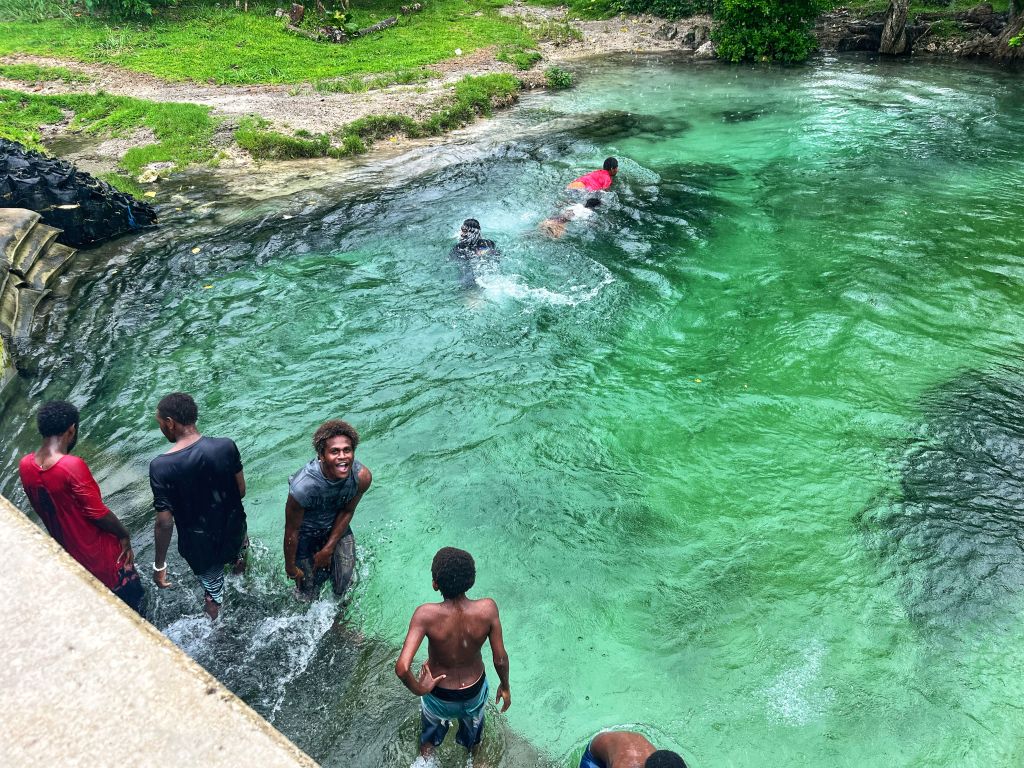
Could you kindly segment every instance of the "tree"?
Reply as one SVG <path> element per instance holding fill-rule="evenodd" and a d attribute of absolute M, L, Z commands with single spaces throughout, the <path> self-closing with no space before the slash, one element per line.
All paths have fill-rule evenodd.
<path fill-rule="evenodd" d="M 804 61 L 817 45 L 811 31 L 814 21 L 821 13 L 832 7 L 832 0 L 719 0 L 715 16 L 715 24 L 712 34 L 718 57 L 730 61 L 776 61 L 788 63 Z"/>

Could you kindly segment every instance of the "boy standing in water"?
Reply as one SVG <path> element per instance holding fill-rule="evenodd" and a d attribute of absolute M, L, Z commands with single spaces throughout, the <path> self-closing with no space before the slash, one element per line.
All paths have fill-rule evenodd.
<path fill-rule="evenodd" d="M 372 481 L 371 470 L 355 460 L 354 453 L 360 439 L 356 430 L 344 420 L 328 420 L 317 429 L 312 440 L 317 456 L 289 478 L 289 490 L 285 510 L 284 556 L 286 573 L 296 584 L 299 596 L 308 600 L 315 599 L 326 580 L 330 578 L 335 595 L 342 596 L 351 582 L 355 563 L 354 535 L 350 526 L 356 507 Z"/>
<path fill-rule="evenodd" d="M 129 533 L 117 517 L 103 502 L 99 488 L 85 462 L 71 453 L 77 442 L 79 431 L 79 411 L 72 403 L 64 401 L 48 401 L 41 406 L 37 415 L 37 425 L 43 440 L 40 449 L 22 458 L 19 465 L 20 478 L 28 499 L 50 534 L 70 555 L 117 596 L 141 615 L 144 590 L 134 567 L 134 557 Z"/>
<path fill-rule="evenodd" d="M 490 642 L 494 666 L 500 681 L 495 702 L 503 701 L 502 713 L 511 705 L 508 657 L 503 644 L 502 629 L 496 604 L 490 597 L 471 601 L 465 594 L 475 583 L 475 562 L 467 551 L 445 546 L 436 553 L 431 568 L 434 590 L 442 592 L 443 602 L 420 605 L 415 611 L 395 669 L 396 673 L 410 691 L 421 698 L 421 755 L 428 756 L 443 742 L 452 720 L 460 722 L 455 741 L 474 753 L 483 738 L 484 712 L 488 691 L 481 651 L 484 641 Z M 413 659 L 425 636 L 428 640 L 428 660 L 422 665 L 418 678 L 410 671 Z"/>
<path fill-rule="evenodd" d="M 205 611 L 211 619 L 216 619 L 223 601 L 224 571 L 226 565 L 231 564 L 235 573 L 241 573 L 245 567 L 245 551 L 248 545 L 246 518 L 242 502 L 246 490 L 242 462 L 236 445 L 231 439 L 204 437 L 197 429 L 198 409 L 192 396 L 175 391 L 159 401 L 155 418 L 162 433 L 173 445 L 167 452 L 153 459 L 150 464 L 150 481 L 156 510 L 154 580 L 159 588 L 168 588 L 166 556 L 175 524 L 178 531 L 178 550 L 200 581 L 205 591 Z"/>
<path fill-rule="evenodd" d="M 579 768 L 687 768 L 685 762 L 677 753 L 666 750 L 657 750 L 642 734 L 626 731 L 607 731 L 599 734 L 592 739 L 581 759 Z"/>

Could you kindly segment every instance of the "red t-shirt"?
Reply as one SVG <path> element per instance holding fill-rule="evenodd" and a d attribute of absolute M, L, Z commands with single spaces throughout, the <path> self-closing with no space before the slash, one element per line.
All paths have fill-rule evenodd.
<path fill-rule="evenodd" d="M 121 550 L 119 540 L 114 534 L 101 530 L 93 521 L 110 513 L 109 508 L 103 503 L 100 490 L 85 462 L 80 457 L 65 455 L 46 471 L 36 463 L 34 453 L 30 453 L 21 460 L 19 470 L 22 483 L 30 502 L 52 536 L 69 554 L 109 588 L 114 589 L 118 584 L 118 566 L 116 562 Z"/>
<path fill-rule="evenodd" d="M 569 186 L 579 188 L 577 185 L 582 185 L 583 188 L 589 191 L 598 191 L 610 188 L 613 180 L 611 175 L 607 170 L 599 169 L 575 179 Z"/>

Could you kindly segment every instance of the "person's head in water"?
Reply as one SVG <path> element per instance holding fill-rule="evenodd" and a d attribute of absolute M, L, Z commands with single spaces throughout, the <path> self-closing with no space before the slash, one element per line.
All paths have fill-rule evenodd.
<path fill-rule="evenodd" d="M 437 552 L 433 559 L 431 571 L 435 589 L 439 590 L 445 599 L 449 599 L 459 597 L 469 590 L 475 582 L 475 563 L 471 555 L 466 551 L 451 547 L 444 547 Z"/>
<path fill-rule="evenodd" d="M 614 178 L 618 170 L 618 162 L 616 158 L 612 157 L 605 158 L 603 165 L 603 169 L 608 172 L 610 176 Z"/>
<path fill-rule="evenodd" d="M 67 432 L 68 440 L 66 451 L 70 452 L 77 442 L 80 415 L 78 410 L 72 403 L 65 401 L 48 401 L 41 406 L 37 414 L 37 426 L 40 434 L 44 439 L 64 436 Z"/>
<path fill-rule="evenodd" d="M 464 220 L 460 229 L 459 242 L 459 246 L 474 246 L 481 238 L 481 226 L 478 220 L 471 218 Z"/>
<path fill-rule="evenodd" d="M 159 401 L 156 414 L 156 419 L 163 435 L 171 442 L 176 442 L 183 434 L 194 431 L 198 416 L 198 408 L 194 400 L 189 394 L 181 392 L 175 392 L 166 396 Z"/>
<path fill-rule="evenodd" d="M 594 209 L 600 206 L 601 202 L 599 198 L 595 197 L 591 197 L 586 200 L 583 206 L 588 209 Z"/>
<path fill-rule="evenodd" d="M 668 750 L 658 750 L 649 755 L 644 764 L 644 768 L 687 768 L 687 767 L 682 757 L 676 753 Z"/>

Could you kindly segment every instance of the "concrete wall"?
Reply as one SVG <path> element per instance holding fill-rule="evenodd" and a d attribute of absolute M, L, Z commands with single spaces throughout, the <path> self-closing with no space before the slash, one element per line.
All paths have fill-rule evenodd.
<path fill-rule="evenodd" d="M 229 768 L 249 765 L 264 768 L 316 767 L 316 763 L 188 657 L 157 630 L 137 616 L 72 559 L 50 536 L 0 495 L 0 765 L 73 767 L 134 766 Z"/>

